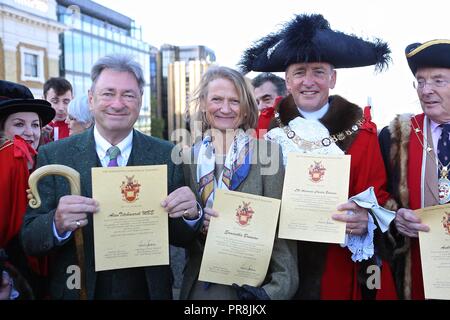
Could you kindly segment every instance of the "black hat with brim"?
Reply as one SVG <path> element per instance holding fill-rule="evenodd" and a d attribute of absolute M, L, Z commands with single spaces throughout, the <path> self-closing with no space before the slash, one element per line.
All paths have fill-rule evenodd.
<path fill-rule="evenodd" d="M 433 40 L 423 43 L 415 43 L 411 44 L 406 47 L 405 52 L 409 67 L 414 75 L 416 74 L 418 68 L 424 68 L 428 67 L 435 68 L 450 68 L 450 40 L 441 39 L 437 40 Z"/>
<path fill-rule="evenodd" d="M 26 87 L 22 85 L 8 81 L 0 80 L 0 119 L 5 118 L 11 114 L 21 112 L 32 112 L 37 113 L 41 121 L 41 125 L 44 126 L 51 122 L 55 116 L 55 110 L 52 108 L 50 103 L 45 100 L 39 99 L 34 99 L 34 98 L 30 90 Z"/>
<path fill-rule="evenodd" d="M 270 72 L 284 72 L 289 65 L 296 63 L 326 62 L 337 68 L 348 68 L 375 65 L 377 69 L 381 70 L 386 67 L 390 61 L 390 50 L 387 44 L 378 39 L 373 42 L 367 41 L 355 36 L 332 30 L 327 20 L 320 14 L 307 15 L 296 15 L 292 21 L 288 23 L 277 33 L 271 34 L 259 40 L 251 47 L 245 51 L 239 64 L 244 74 L 251 71 Z"/>

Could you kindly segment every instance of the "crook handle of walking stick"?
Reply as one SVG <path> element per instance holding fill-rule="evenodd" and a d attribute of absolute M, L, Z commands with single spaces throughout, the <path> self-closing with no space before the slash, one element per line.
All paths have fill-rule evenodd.
<path fill-rule="evenodd" d="M 80 195 L 81 191 L 80 182 L 80 174 L 75 170 L 67 166 L 54 164 L 44 166 L 37 169 L 29 176 L 29 185 L 30 189 L 27 190 L 30 208 L 37 208 L 41 206 L 41 201 L 37 186 L 39 180 L 45 176 L 54 175 L 59 175 L 65 177 L 69 181 L 71 193 L 73 195 Z M 85 264 L 84 249 L 84 241 L 81 227 L 74 232 L 74 233 L 78 263 L 81 271 L 81 277 L 80 300 L 87 300 L 87 295 L 85 281 L 85 273 L 83 269 Z"/>

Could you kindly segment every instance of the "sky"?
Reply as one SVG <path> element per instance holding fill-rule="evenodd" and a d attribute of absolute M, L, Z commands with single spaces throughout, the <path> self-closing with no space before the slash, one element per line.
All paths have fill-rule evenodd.
<path fill-rule="evenodd" d="M 328 20 L 332 29 L 353 34 L 369 40 L 379 38 L 388 43 L 391 49 L 392 62 L 388 70 L 377 74 L 373 67 L 337 69 L 337 84 L 330 94 L 338 94 L 361 106 L 365 105 L 370 97 L 373 119 L 380 128 L 388 124 L 395 114 L 408 112 L 413 113 L 421 112 L 420 104 L 412 84 L 414 78 L 407 64 L 404 52 L 406 46 L 415 42 L 423 42 L 434 39 L 450 39 L 448 5 L 446 0 L 434 0 L 409 2 L 390 0 L 367 1 L 361 0 L 316 0 L 312 1 L 298 0 L 222 0 L 164 0 L 160 1 L 118 0 L 94 0 L 129 17 L 142 26 L 143 40 L 158 48 L 163 44 L 182 45 L 204 45 L 215 51 L 217 64 L 235 68 L 244 50 L 257 40 L 272 32 L 278 31 L 283 24 L 291 20 L 296 14 L 309 13 L 320 13 Z M 250 73 L 249 77 L 253 78 L 257 73 Z"/>

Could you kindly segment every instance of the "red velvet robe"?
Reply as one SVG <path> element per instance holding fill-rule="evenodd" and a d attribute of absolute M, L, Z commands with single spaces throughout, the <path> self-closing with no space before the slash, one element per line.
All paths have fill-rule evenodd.
<path fill-rule="evenodd" d="M 265 133 L 267 133 L 271 121 L 274 117 L 275 111 L 279 103 L 283 98 L 284 97 L 278 96 L 275 100 L 273 106 L 267 108 L 261 111 L 260 115 L 259 116 L 256 131 L 256 137 L 262 139 Z"/>
<path fill-rule="evenodd" d="M 389 195 L 386 191 L 386 177 L 383 160 L 381 154 L 378 141 L 376 125 L 371 121 L 369 108 L 364 109 L 366 121 L 360 129 L 358 134 L 346 153 L 351 155 L 350 179 L 349 188 L 349 197 L 353 196 L 367 189 L 368 187 L 373 186 L 378 201 L 380 205 L 384 204 L 388 199 Z M 327 257 L 321 283 L 321 299 L 336 299 L 357 300 L 361 299 L 361 292 L 357 280 L 359 265 L 351 260 L 351 253 L 347 248 L 343 248 L 336 244 L 330 244 L 328 250 Z M 381 276 L 381 287 L 377 294 L 376 299 L 397 299 L 396 291 L 393 277 L 389 264 L 383 260 Z"/>
<path fill-rule="evenodd" d="M 48 124 L 51 128 L 52 126 L 53 130 L 50 134 L 45 134 L 43 138 L 43 144 L 46 144 L 50 142 L 55 141 L 55 128 L 57 128 L 58 132 L 58 140 L 61 139 L 65 138 L 69 136 L 69 131 L 68 124 L 63 121 L 53 121 Z"/>
<path fill-rule="evenodd" d="M 379 205 L 384 205 L 390 196 L 386 190 L 387 179 L 378 140 L 376 125 L 371 121 L 370 108 L 362 109 L 339 96 L 334 96 L 330 98 L 330 110 L 319 120 L 329 131 L 331 135 L 351 128 L 364 114 L 365 122 L 357 133 L 337 143 L 339 147 L 351 156 L 349 192 L 349 198 L 373 186 Z M 303 299 L 334 299 L 357 300 L 362 298 L 361 285 L 358 281 L 358 275 L 361 264 L 353 262 L 351 258 L 351 252 L 337 244 L 320 244 L 314 243 L 310 244 L 303 242 L 299 248 L 299 259 L 306 255 L 305 263 L 302 268 L 307 271 L 299 277 L 314 277 L 319 276 L 321 280 L 305 281 L 300 291 L 299 297 Z M 381 276 L 381 287 L 376 293 L 376 299 L 397 299 L 397 294 L 391 269 L 387 261 L 382 261 Z M 283 124 L 288 124 L 290 120 L 300 115 L 291 95 L 280 101 L 279 110 L 280 118 Z M 321 249 L 326 246 L 325 254 L 322 258 L 318 251 L 305 250 L 305 246 Z M 276 122 L 272 121 L 271 127 L 279 127 Z M 316 272 L 323 267 L 323 273 Z M 315 287 L 320 282 L 320 288 Z M 314 293 L 320 291 L 320 296 Z"/>
<path fill-rule="evenodd" d="M 0 148 L 0 193 L 2 201 L 0 207 L 0 247 L 5 247 L 8 242 L 19 232 L 26 209 L 27 203 L 26 189 L 28 188 L 28 183 L 29 171 L 27 161 L 35 152 L 26 142 L 19 137 L 15 137 L 14 142 L 9 141 L 5 142 Z"/>
<path fill-rule="evenodd" d="M 422 194 L 421 189 L 422 183 L 421 178 L 422 174 L 423 148 L 414 131 L 418 124 L 421 131 L 419 135 L 423 143 L 423 134 L 424 123 L 425 115 L 421 114 L 414 117 L 418 121 L 412 121 L 408 154 L 408 169 L 407 174 L 409 194 L 409 207 L 413 210 L 418 209 L 422 207 Z M 425 300 L 424 292 L 419 243 L 418 238 L 411 238 L 411 299 L 416 300 Z"/>
<path fill-rule="evenodd" d="M 27 206 L 27 195 L 29 172 L 28 163 L 33 164 L 33 157 L 37 152 L 19 136 L 15 136 L 14 141 L 6 141 L 0 148 L 0 196 L 1 200 L 0 209 L 0 247 L 3 248 L 7 246 L 8 242 L 20 232 Z M 27 257 L 28 264 L 34 272 L 40 275 L 46 275 L 47 271 L 47 263 L 45 258 L 41 258 Z"/>

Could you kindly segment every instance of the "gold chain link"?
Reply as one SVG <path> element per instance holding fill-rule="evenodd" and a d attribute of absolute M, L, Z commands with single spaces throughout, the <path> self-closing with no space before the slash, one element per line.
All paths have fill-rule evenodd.
<path fill-rule="evenodd" d="M 279 113 L 275 113 L 275 118 L 278 125 L 286 134 L 288 138 L 298 145 L 301 149 L 305 149 L 309 151 L 322 148 L 327 147 L 336 142 L 345 140 L 347 137 L 352 135 L 359 130 L 359 128 L 365 123 L 365 118 L 363 117 L 360 119 L 349 129 L 344 130 L 340 132 L 317 141 L 311 141 L 303 139 L 296 134 L 290 127 L 289 125 L 284 126 L 281 121 L 279 117 Z"/>

